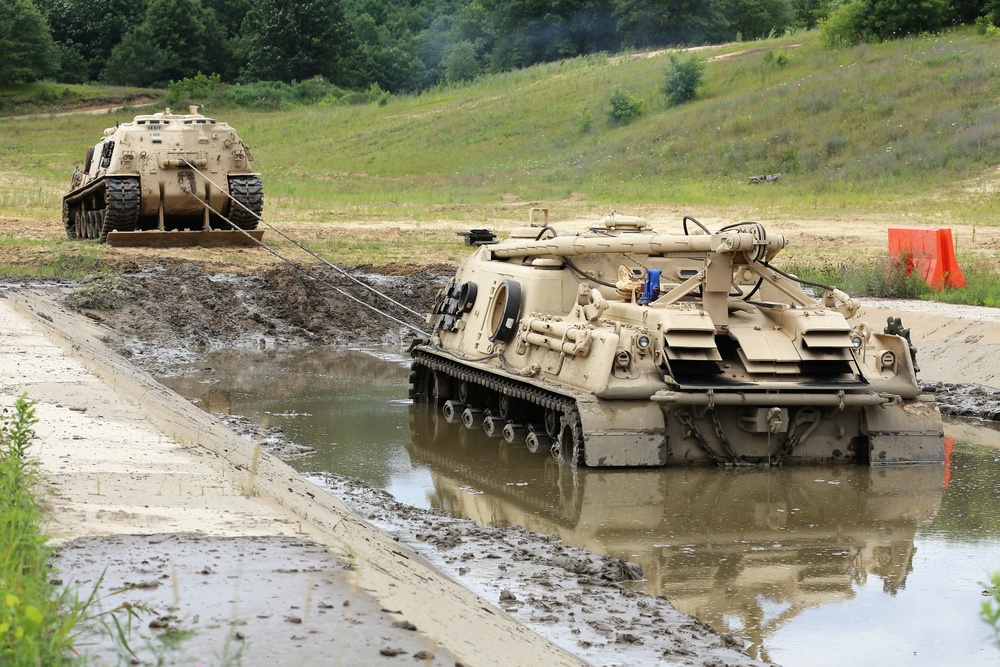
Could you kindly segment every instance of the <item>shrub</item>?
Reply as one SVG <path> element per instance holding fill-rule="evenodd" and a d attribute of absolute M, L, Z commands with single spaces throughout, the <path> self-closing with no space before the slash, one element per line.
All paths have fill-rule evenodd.
<path fill-rule="evenodd" d="M 830 12 L 826 19 L 819 22 L 820 43 L 829 48 L 833 48 L 858 44 L 862 39 L 861 31 L 865 17 L 865 10 L 864 3 L 860 0 L 852 0 L 838 6 Z"/>
<path fill-rule="evenodd" d="M 590 110 L 585 107 L 578 115 L 575 120 L 577 128 L 581 134 L 586 134 L 590 132 L 593 123 L 593 119 Z"/>
<path fill-rule="evenodd" d="M 642 101 L 638 98 L 630 93 L 615 86 L 610 96 L 608 113 L 609 123 L 614 124 L 627 124 L 640 115 L 642 111 Z"/>
<path fill-rule="evenodd" d="M 373 82 L 369 88 L 368 94 L 370 97 L 372 102 L 378 104 L 378 106 L 385 106 L 388 102 L 390 94 L 388 91 L 383 90 L 377 82 Z"/>
<path fill-rule="evenodd" d="M 789 64 L 791 60 L 791 56 L 783 50 L 780 49 L 776 51 L 772 49 L 769 49 L 764 53 L 763 58 L 764 62 L 769 65 L 775 65 L 779 67 L 784 67 Z"/>
<path fill-rule="evenodd" d="M 214 74 L 207 76 L 200 72 L 193 77 L 188 77 L 168 84 L 168 90 L 165 100 L 166 104 L 175 104 L 179 102 L 194 102 L 199 101 L 203 102 L 222 85 L 220 75 Z"/>
<path fill-rule="evenodd" d="M 220 86 L 209 98 L 210 105 L 219 108 L 247 108 L 267 110 L 283 110 L 302 105 L 321 103 L 327 105 L 343 99 L 347 93 L 321 76 L 317 76 L 301 82 L 295 82 L 290 84 L 278 81 L 260 81 L 252 83 Z M 368 93 L 354 93 L 363 97 L 367 100 Z"/>
<path fill-rule="evenodd" d="M 667 71 L 663 91 L 667 97 L 668 103 L 673 106 L 695 99 L 703 81 L 704 64 L 694 56 L 686 60 L 681 60 L 675 55 L 670 55 L 671 64 Z"/>
<path fill-rule="evenodd" d="M 1000 37 L 1000 28 L 995 24 L 998 17 L 994 17 L 992 14 L 978 17 L 976 20 L 977 31 L 979 34 L 994 38 Z"/>

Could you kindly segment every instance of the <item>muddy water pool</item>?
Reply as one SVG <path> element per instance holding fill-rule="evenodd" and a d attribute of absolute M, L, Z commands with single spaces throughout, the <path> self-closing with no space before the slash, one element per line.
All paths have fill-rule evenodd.
<path fill-rule="evenodd" d="M 314 453 L 289 462 L 304 474 L 327 471 L 357 477 L 392 494 L 401 502 L 493 525 L 516 525 L 560 537 L 564 542 L 640 563 L 647 579 L 636 587 L 668 598 L 676 607 L 744 640 L 753 656 L 789 667 L 824 665 L 996 665 L 1000 656 L 990 628 L 979 619 L 984 579 L 1000 567 L 1000 439 L 995 431 L 963 423 L 948 423 L 947 432 L 956 438 L 948 464 L 893 468 L 812 466 L 770 470 L 669 469 L 665 470 L 570 470 L 552 459 L 452 423 L 407 399 L 408 359 L 396 350 L 305 350 L 255 353 L 221 353 L 161 381 L 210 412 L 245 415 L 263 428 L 279 427 L 296 443 L 316 448 Z"/>

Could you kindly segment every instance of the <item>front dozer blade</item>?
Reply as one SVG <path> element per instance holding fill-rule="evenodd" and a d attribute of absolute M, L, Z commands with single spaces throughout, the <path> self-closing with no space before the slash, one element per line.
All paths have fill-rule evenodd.
<path fill-rule="evenodd" d="M 204 247 L 255 246 L 260 243 L 265 230 L 229 231 L 163 231 L 154 230 L 150 231 L 115 231 L 108 233 L 106 241 L 108 245 L 119 247 L 153 247 L 157 248 L 199 246 Z"/>

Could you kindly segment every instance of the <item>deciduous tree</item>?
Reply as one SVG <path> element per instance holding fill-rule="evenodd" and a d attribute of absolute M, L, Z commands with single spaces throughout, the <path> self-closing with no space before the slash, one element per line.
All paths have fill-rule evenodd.
<path fill-rule="evenodd" d="M 113 50 L 102 74 L 104 80 L 115 84 L 146 86 L 153 85 L 165 87 L 167 83 L 196 75 L 200 72 L 216 72 L 216 64 L 225 60 L 225 33 L 218 22 L 213 11 L 204 7 L 199 0 L 150 0 L 142 23 L 128 32 Z"/>
<path fill-rule="evenodd" d="M 451 47 L 442 62 L 444 69 L 446 81 L 450 83 L 466 81 L 473 79 L 479 74 L 480 68 L 474 46 L 469 41 L 460 41 Z"/>
<path fill-rule="evenodd" d="M 704 43 L 711 34 L 727 24 L 717 0 L 614 0 L 614 14 L 623 45 L 641 47 L 664 45 L 695 44 Z"/>
<path fill-rule="evenodd" d="M 743 39 L 755 39 L 769 36 L 772 31 L 779 34 L 794 22 L 794 13 L 790 0 L 719 0 L 721 9 L 727 24 L 718 41 L 735 38 L 740 35 Z"/>
<path fill-rule="evenodd" d="M 142 22 L 146 8 L 146 0 L 36 0 L 50 27 L 54 39 L 62 54 L 58 76 L 61 81 L 77 83 L 97 80 L 105 66 L 115 46 L 119 44 L 126 33 Z"/>
<path fill-rule="evenodd" d="M 257 0 L 244 21 L 242 32 L 247 45 L 247 64 L 242 76 L 252 80 L 276 80 L 288 82 L 307 79 L 320 74 L 335 84 L 348 86 L 362 84 L 352 69 L 350 57 L 358 45 L 338 0 Z"/>
<path fill-rule="evenodd" d="M 952 8 L 948 0 L 867 0 L 862 22 L 862 34 L 866 33 L 879 39 L 894 39 L 908 35 L 940 30 L 948 24 L 952 14 Z"/>
<path fill-rule="evenodd" d="M 0 0 L 0 84 L 31 82 L 45 77 L 55 72 L 57 65 L 57 51 L 42 13 L 38 9 L 30 0 Z"/>

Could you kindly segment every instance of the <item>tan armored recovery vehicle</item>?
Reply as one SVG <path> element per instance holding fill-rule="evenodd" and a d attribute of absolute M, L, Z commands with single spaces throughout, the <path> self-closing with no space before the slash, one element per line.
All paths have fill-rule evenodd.
<path fill-rule="evenodd" d="M 201 115 L 193 105 L 187 114 L 175 114 L 168 108 L 162 113 L 135 116 L 134 120 L 105 130 L 103 140 L 89 148 L 83 167 L 75 170 L 68 194 L 64 196 L 62 218 L 68 238 L 105 240 L 112 245 L 247 245 L 260 239 L 263 231 L 255 231 L 263 205 L 263 188 L 258 174 L 252 172 L 253 155 L 229 124 Z M 237 231 L 223 217 L 237 226 Z"/>
<path fill-rule="evenodd" d="M 852 320 L 860 304 L 836 288 L 819 285 L 816 298 L 805 292 L 800 282 L 769 264 L 786 242 L 757 223 L 736 223 L 713 233 L 692 218 L 684 218 L 683 234 L 657 234 L 640 218 L 612 215 L 585 232 L 560 232 L 546 224 L 516 229 L 500 243 L 486 229 L 466 233 L 467 244 L 478 246 L 442 292 L 428 320 L 434 327 L 429 338 L 415 341 L 412 350 L 411 398 L 441 407 L 445 417 L 571 462 L 593 466 L 656 466 L 693 463 L 749 465 L 834 461 L 865 463 L 940 462 L 944 456 L 942 418 L 931 396 L 921 394 L 908 339 Z"/>

